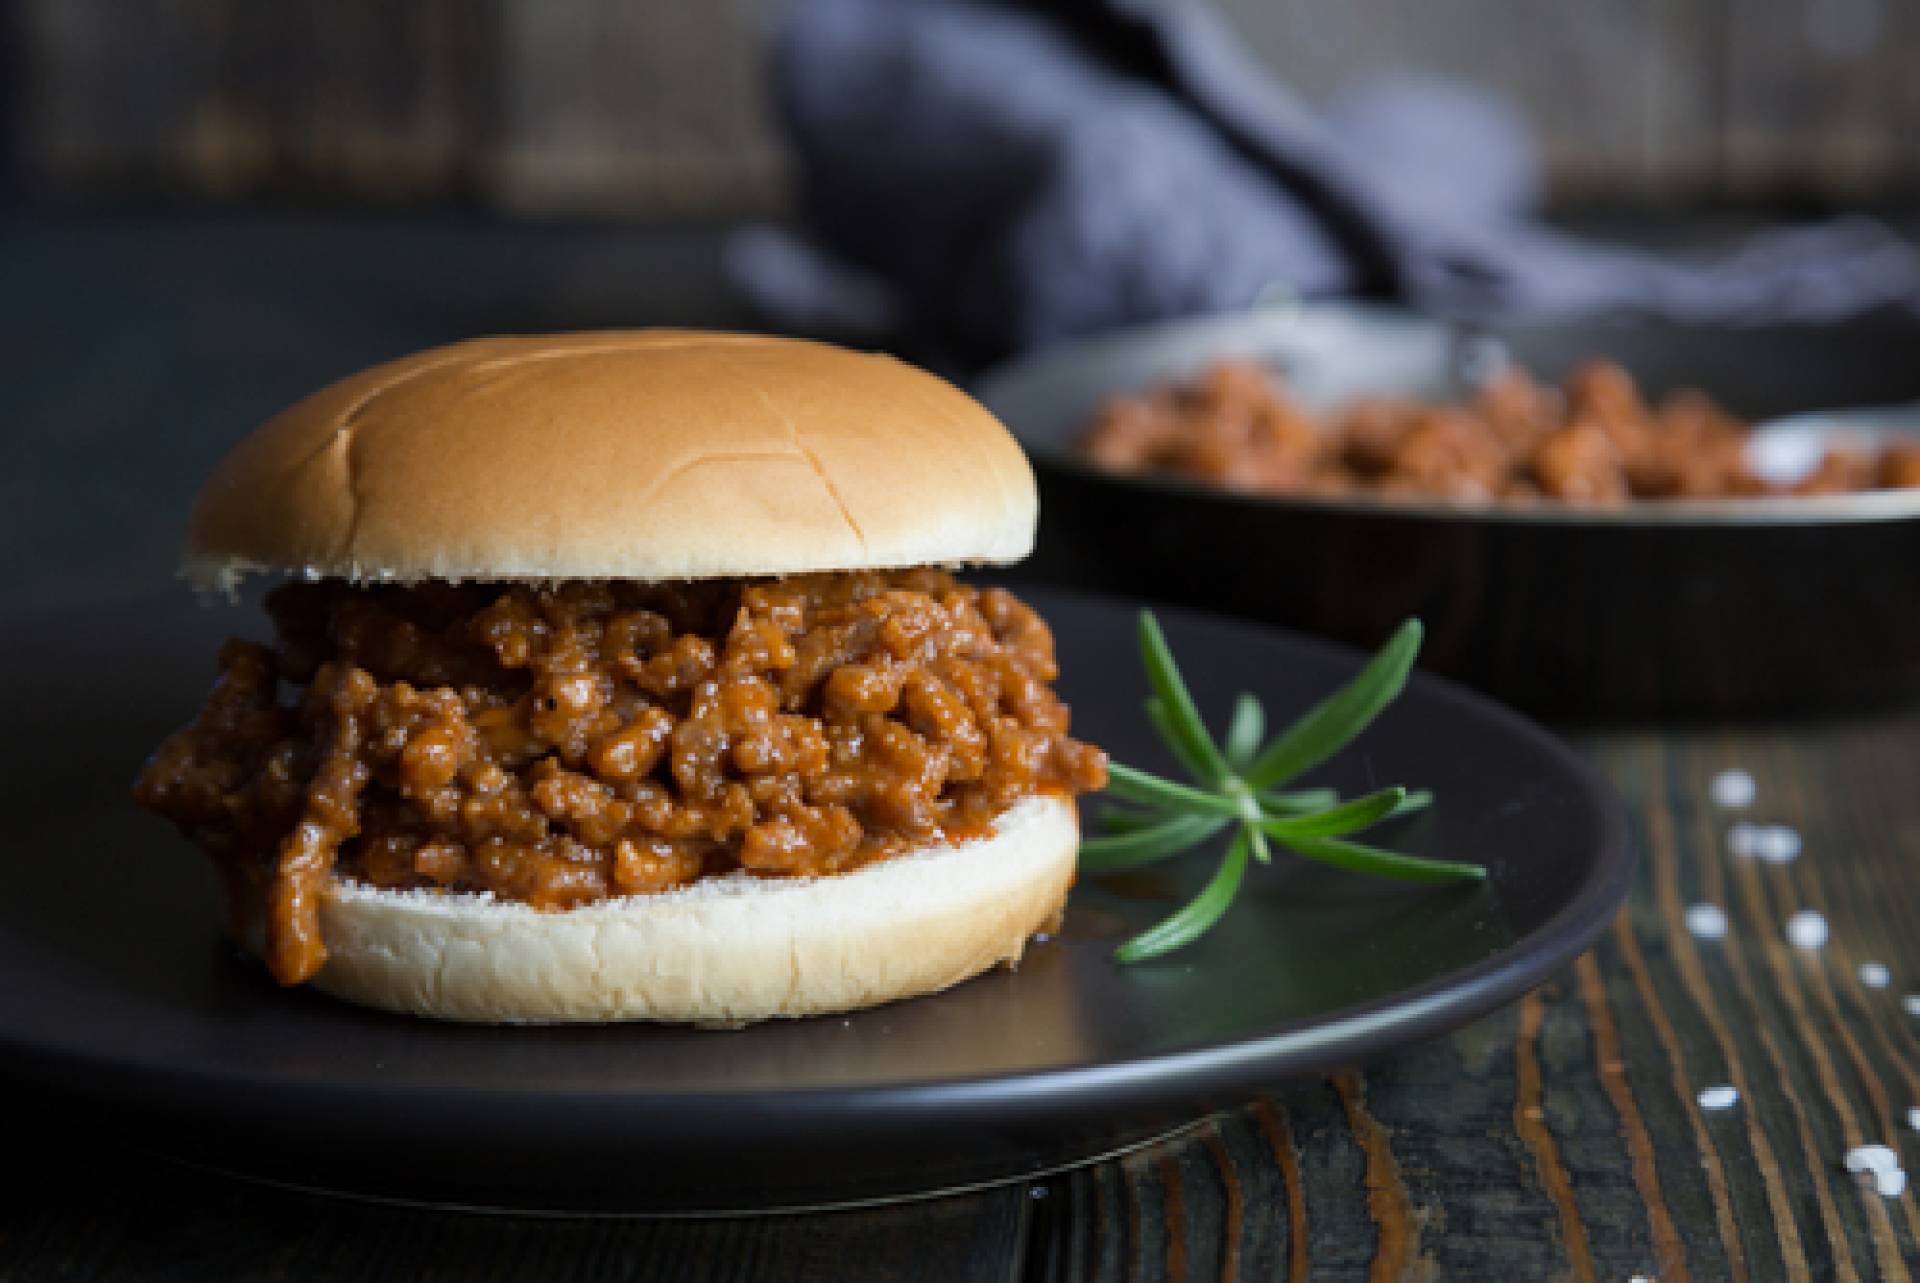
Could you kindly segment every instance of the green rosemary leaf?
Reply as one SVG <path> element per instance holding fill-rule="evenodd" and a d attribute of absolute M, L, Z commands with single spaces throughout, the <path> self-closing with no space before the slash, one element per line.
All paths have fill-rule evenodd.
<path fill-rule="evenodd" d="M 1354 680 L 1319 703 L 1267 746 L 1244 775 L 1250 785 L 1263 791 L 1296 776 L 1327 760 L 1351 742 L 1402 691 L 1419 649 L 1423 631 L 1419 620 L 1408 620 Z"/>
<path fill-rule="evenodd" d="M 1435 798 L 1430 790 L 1409 790 L 1398 806 L 1384 818 L 1392 819 L 1419 812 L 1431 806 Z"/>
<path fill-rule="evenodd" d="M 1081 843 L 1079 858 L 1081 869 L 1096 873 L 1143 866 L 1177 854 L 1210 837 L 1229 822 L 1226 818 L 1202 815 L 1182 815 L 1142 829 Z"/>
<path fill-rule="evenodd" d="M 1310 837 L 1298 838 L 1278 836 L 1277 840 L 1298 854 L 1325 864 L 1353 872 L 1414 882 L 1439 882 L 1486 879 L 1487 872 L 1482 865 L 1413 857 L 1333 837 Z"/>
<path fill-rule="evenodd" d="M 1163 709 L 1169 728 L 1165 732 L 1182 758 L 1201 764 L 1203 769 L 1196 773 L 1201 782 L 1213 784 L 1227 777 L 1229 769 L 1201 719 L 1171 654 L 1159 625 L 1150 611 L 1142 611 L 1139 617 L 1139 647 L 1149 682 Z"/>
<path fill-rule="evenodd" d="M 1266 716 L 1258 698 L 1245 692 L 1238 697 L 1222 749 L 1209 734 L 1151 612 L 1140 615 L 1140 650 L 1153 694 L 1145 703 L 1146 715 L 1195 784 L 1183 783 L 1118 763 L 1109 764 L 1108 798 L 1120 804 L 1104 807 L 1099 821 L 1105 834 L 1081 845 L 1080 865 L 1091 874 L 1149 865 L 1187 851 L 1238 820 L 1219 868 L 1194 900 L 1114 951 L 1117 961 L 1134 962 L 1175 951 L 1209 931 L 1232 904 L 1251 860 L 1270 863 L 1275 842 L 1304 857 L 1362 874 L 1429 882 L 1486 878 L 1486 870 L 1478 865 L 1411 857 L 1342 838 L 1376 823 L 1424 808 L 1433 802 L 1431 792 L 1387 788 L 1345 802 L 1330 788 L 1283 790 L 1277 786 L 1321 763 L 1348 745 L 1404 687 L 1421 639 L 1419 621 L 1409 621 L 1354 680 L 1322 701 L 1262 749 Z"/>
<path fill-rule="evenodd" d="M 1170 818 L 1173 813 L 1159 807 L 1144 807 L 1124 806 L 1110 802 L 1100 808 L 1097 822 L 1103 833 L 1126 833 L 1161 823 Z"/>
<path fill-rule="evenodd" d="M 1317 813 L 1266 820 L 1257 827 L 1265 833 L 1281 840 L 1338 836 L 1367 828 L 1392 814 L 1405 798 L 1405 790 L 1396 787 L 1379 791 Z"/>
<path fill-rule="evenodd" d="M 1107 792 L 1126 801 L 1155 805 L 1188 812 L 1196 811 L 1232 817 L 1241 815 L 1239 803 L 1222 795 L 1208 792 L 1117 763 L 1110 763 Z"/>
<path fill-rule="evenodd" d="M 1253 858 L 1263 864 L 1270 864 L 1272 857 L 1270 845 L 1267 837 L 1258 826 L 1249 824 L 1244 826 Z"/>
<path fill-rule="evenodd" d="M 1231 844 L 1217 872 L 1194 900 L 1164 920 L 1121 945 L 1114 953 L 1116 960 L 1129 963 L 1159 956 L 1177 950 L 1201 936 L 1217 922 L 1232 902 L 1246 871 L 1249 849 L 1247 831 L 1243 828 Z"/>
<path fill-rule="evenodd" d="M 1204 781 L 1209 779 L 1207 762 L 1195 756 L 1187 742 L 1166 710 L 1166 706 L 1159 698 L 1148 698 L 1143 705 L 1149 719 L 1182 766 L 1195 779 Z"/>
<path fill-rule="evenodd" d="M 1269 792 L 1258 795 L 1262 809 L 1274 815 L 1290 815 L 1321 811 L 1339 804 L 1340 800 L 1336 790 L 1329 788 L 1318 788 L 1289 792 Z"/>
<path fill-rule="evenodd" d="M 1259 698 L 1248 692 L 1242 692 L 1238 698 L 1224 744 L 1224 755 L 1231 766 L 1236 770 L 1245 770 L 1256 757 L 1265 734 L 1265 713 Z"/>

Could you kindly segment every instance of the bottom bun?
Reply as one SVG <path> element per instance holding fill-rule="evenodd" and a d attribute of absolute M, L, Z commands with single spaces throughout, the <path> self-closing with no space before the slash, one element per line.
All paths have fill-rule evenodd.
<path fill-rule="evenodd" d="M 658 895 L 628 897 L 552 913 L 486 896 L 390 890 L 336 881 L 321 909 L 321 925 L 330 958 L 312 982 L 336 997 L 399 1012 L 469 1022 L 530 1023 L 639 1020 L 734 1025 L 771 1018 L 843 1012 L 947 988 L 1003 962 L 1017 963 L 1030 936 L 1056 923 L 1071 883 L 1079 837 L 1073 803 L 1045 796 L 1025 799 L 1002 813 L 988 837 L 887 859 L 850 873 L 813 879 L 716 878 Z"/>

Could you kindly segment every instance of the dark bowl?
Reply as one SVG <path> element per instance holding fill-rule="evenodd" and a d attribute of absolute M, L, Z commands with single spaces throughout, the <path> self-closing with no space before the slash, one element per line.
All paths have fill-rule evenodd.
<path fill-rule="evenodd" d="M 1618 321 L 1541 326 L 1471 334 L 1395 311 L 1354 305 L 1316 305 L 1161 325 L 1062 346 L 991 371 L 974 389 L 1024 443 L 1041 478 L 1039 549 L 1024 576 L 1219 609 L 1372 648 L 1410 614 L 1429 626 L 1423 664 L 1539 713 L 1581 717 L 1756 714 L 1836 710 L 1920 697 L 1920 490 L 1790 499 L 1642 503 L 1611 510 L 1557 505 L 1466 506 L 1387 499 L 1245 496 L 1167 477 L 1110 475 L 1081 460 L 1071 444 L 1105 396 L 1196 372 L 1221 355 L 1253 356 L 1282 369 L 1308 402 L 1327 406 L 1363 390 L 1449 396 L 1489 351 L 1502 351 L 1543 377 L 1556 378 L 1595 353 L 1621 361 L 1651 394 L 1696 386 L 1753 420 L 1824 408 L 1920 400 L 1920 328 L 1894 322 L 1741 330 Z"/>

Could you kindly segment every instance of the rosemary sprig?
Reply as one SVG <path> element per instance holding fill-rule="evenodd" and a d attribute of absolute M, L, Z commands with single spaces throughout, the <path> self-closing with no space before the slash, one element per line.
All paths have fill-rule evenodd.
<path fill-rule="evenodd" d="M 1259 699 L 1246 692 L 1237 698 L 1225 738 L 1217 743 L 1208 732 L 1153 614 L 1142 611 L 1139 626 L 1140 651 L 1152 693 L 1145 712 L 1192 782 L 1175 781 L 1116 762 L 1110 766 L 1107 796 L 1129 805 L 1111 806 L 1103 817 L 1105 833 L 1082 844 L 1079 865 L 1092 874 L 1147 866 L 1185 851 L 1231 827 L 1233 831 L 1222 864 L 1193 901 L 1116 949 L 1115 958 L 1129 963 L 1163 955 L 1191 943 L 1219 921 L 1236 896 L 1250 859 L 1268 864 L 1275 845 L 1303 857 L 1357 873 L 1420 882 L 1485 879 L 1481 865 L 1413 857 L 1347 839 L 1349 835 L 1432 804 L 1431 793 L 1390 787 L 1343 802 L 1333 789 L 1281 790 L 1288 781 L 1328 760 L 1351 743 L 1402 690 L 1422 642 L 1420 622 L 1410 619 L 1353 680 L 1321 701 L 1286 729 L 1264 744 L 1266 717 Z"/>

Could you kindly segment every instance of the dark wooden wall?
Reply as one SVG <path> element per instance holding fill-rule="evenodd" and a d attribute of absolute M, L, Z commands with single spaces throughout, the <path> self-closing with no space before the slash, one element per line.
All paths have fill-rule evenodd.
<path fill-rule="evenodd" d="M 0 0 L 10 4 L 14 151 L 28 188 L 57 196 L 252 195 L 397 202 L 453 196 L 526 212 L 727 213 L 778 207 L 783 189 L 783 153 L 760 79 L 756 34 L 769 0 L 141 0 Z M 1567 200 L 1746 199 L 1809 195 L 1842 200 L 1906 198 L 1920 185 L 1920 5 L 1894 0 L 1218 0 L 1266 60 L 1316 100 L 1367 74 L 1410 67 L 1474 79 L 1509 95 L 1542 136 L 1556 195 Z"/>
<path fill-rule="evenodd" d="M 142 0 L 15 0 L 16 148 L 29 185 L 84 196 L 155 192 L 253 194 L 396 201 L 444 196 L 467 197 L 526 211 L 691 212 L 765 207 L 778 200 L 780 153 L 760 82 L 758 0 Z"/>

